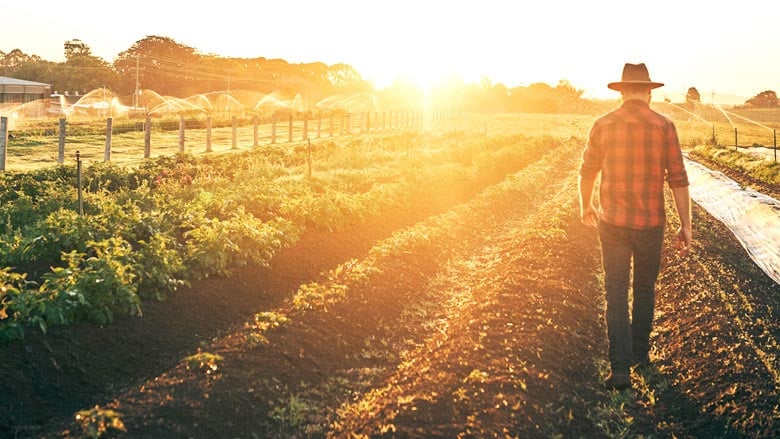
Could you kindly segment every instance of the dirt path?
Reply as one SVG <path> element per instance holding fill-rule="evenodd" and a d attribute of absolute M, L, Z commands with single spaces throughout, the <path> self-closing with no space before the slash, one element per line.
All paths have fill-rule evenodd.
<path fill-rule="evenodd" d="M 601 350 L 603 329 L 599 321 L 599 300 L 595 295 L 597 255 L 594 251 L 593 240 L 570 242 L 567 235 L 572 225 L 574 179 L 568 175 L 537 194 L 548 201 L 530 208 L 510 209 L 498 222 L 482 224 L 480 238 L 465 253 L 455 255 L 443 268 L 442 275 L 428 285 L 427 291 L 448 291 L 436 330 L 429 333 L 422 342 L 404 355 L 404 361 L 378 385 L 341 408 L 330 435 L 340 437 L 352 433 L 373 436 L 387 432 L 398 436 L 471 437 L 543 437 L 559 432 L 560 423 L 565 423 L 570 434 L 592 436 L 595 430 L 581 407 L 576 408 L 569 404 L 576 395 L 595 396 L 594 388 L 599 374 L 590 354 Z M 551 169 L 546 173 L 550 178 L 561 176 Z M 553 166 L 571 164 L 554 161 Z"/>

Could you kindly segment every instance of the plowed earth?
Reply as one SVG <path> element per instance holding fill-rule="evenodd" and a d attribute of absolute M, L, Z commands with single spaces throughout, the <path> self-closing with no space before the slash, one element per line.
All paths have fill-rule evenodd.
<path fill-rule="evenodd" d="M 73 413 L 95 406 L 118 413 L 127 431 L 109 430 L 108 437 L 155 438 L 379 437 L 772 437 L 780 437 L 780 345 L 780 288 L 758 270 L 728 231 L 697 206 L 694 210 L 696 244 L 692 255 L 682 260 L 666 250 L 657 292 L 657 315 L 650 366 L 632 372 L 633 390 L 609 393 L 599 384 L 608 371 L 598 243 L 595 231 L 579 224 L 575 173 L 581 146 L 572 142 L 558 148 L 504 180 L 472 196 L 451 199 L 346 232 L 306 236 L 298 246 L 280 254 L 270 269 L 241 269 L 231 279 L 210 278 L 167 303 L 150 306 L 143 319 L 125 319 L 107 328 L 75 327 L 3 347 L 0 365 L 5 408 L 0 416 L 0 433 L 10 437 L 79 437 L 83 432 Z M 300 284 L 314 280 L 327 298 L 304 312 L 294 310 L 290 299 Z M 264 310 L 291 320 L 260 334 L 253 314 Z M 212 369 L 193 367 L 180 359 L 199 351 L 222 356 Z M 677 225 L 671 209 L 667 244 Z"/>

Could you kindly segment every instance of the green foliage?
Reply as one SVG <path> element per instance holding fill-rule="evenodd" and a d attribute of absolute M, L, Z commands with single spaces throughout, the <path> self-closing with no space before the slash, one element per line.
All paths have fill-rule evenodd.
<path fill-rule="evenodd" d="M 100 438 L 109 433 L 117 431 L 126 432 L 126 428 L 121 418 L 121 414 L 112 410 L 101 409 L 98 405 L 93 408 L 88 410 L 83 410 L 76 413 L 75 418 L 81 427 L 85 436 L 94 439 Z"/>
<path fill-rule="evenodd" d="M 51 272 L 43 275 L 44 281 L 41 287 L 41 292 L 53 296 L 60 311 L 55 323 L 85 320 L 101 324 L 113 322 L 116 313 L 123 315 L 132 315 L 141 314 L 140 300 L 137 294 L 137 284 L 133 281 L 136 277 L 130 245 L 121 238 L 110 238 L 99 242 L 93 241 L 87 242 L 89 254 L 72 251 L 61 256 L 66 266 L 53 268 Z"/>
<path fill-rule="evenodd" d="M 305 400 L 295 395 L 290 395 L 289 399 L 279 399 L 274 407 L 269 413 L 269 417 L 280 424 L 285 428 L 293 428 L 303 424 L 307 420 L 307 415 L 312 409 L 309 403 Z"/>
<path fill-rule="evenodd" d="M 289 323 L 289 318 L 283 314 L 275 312 L 260 312 L 255 314 L 255 323 L 259 331 L 264 331 L 281 327 Z"/>
<path fill-rule="evenodd" d="M 187 271 L 183 259 L 176 248 L 175 244 L 169 236 L 164 234 L 152 234 L 148 241 L 139 241 L 137 250 L 135 254 L 136 264 L 136 273 L 138 277 L 138 292 L 141 297 L 152 297 L 158 300 L 164 300 L 168 294 L 174 292 L 181 286 L 186 284 L 184 277 Z"/>
<path fill-rule="evenodd" d="M 215 373 L 224 359 L 221 355 L 205 352 L 198 352 L 198 353 L 188 356 L 183 359 L 183 362 L 188 370 L 196 370 L 204 372 L 209 375 Z"/>
<path fill-rule="evenodd" d="M 24 334 L 24 326 L 28 321 L 38 325 L 44 333 L 47 328 L 46 321 L 38 312 L 41 308 L 45 309 L 47 303 L 41 295 L 35 294 L 34 290 L 30 289 L 26 280 L 26 275 L 12 272 L 8 267 L 0 269 L 0 340 L 4 341 L 22 338 Z"/>
<path fill-rule="evenodd" d="M 295 229 L 288 221 L 276 220 L 266 224 L 242 210 L 237 210 L 229 220 L 222 220 L 215 218 L 207 218 L 191 230 L 185 233 L 187 244 L 187 264 L 193 277 L 202 278 L 215 273 L 229 275 L 231 267 L 241 266 L 251 263 L 262 265 L 267 265 L 277 250 L 290 244 L 297 238 Z"/>
<path fill-rule="evenodd" d="M 106 324 L 120 315 L 140 315 L 140 297 L 162 300 L 192 279 L 200 279 L 215 274 L 229 275 L 233 268 L 248 264 L 267 265 L 278 251 L 294 244 L 303 233 L 313 230 L 339 231 L 407 204 L 436 201 L 461 194 L 500 179 L 550 148 L 550 139 L 532 143 L 523 138 L 472 138 L 458 133 L 439 136 L 410 134 L 352 139 L 347 144 L 326 141 L 314 147 L 314 174 L 307 177 L 304 149 L 273 145 L 261 150 L 197 157 L 183 153 L 144 161 L 136 169 L 101 163 L 87 168 L 84 178 L 84 216 L 76 212 L 75 167 L 62 166 L 28 173 L 0 175 L 0 252 L 7 291 L 0 308 L 9 316 L 0 320 L 0 339 L 21 338 L 25 326 L 39 326 L 44 332 L 48 325 L 85 321 Z M 328 306 L 346 293 L 340 286 L 366 277 L 368 272 L 349 262 L 334 272 L 335 283 L 327 288 L 315 283 L 302 287 L 294 299 L 297 310 Z"/>
<path fill-rule="evenodd" d="M 60 209 L 51 213 L 42 221 L 30 228 L 31 234 L 27 243 L 22 249 L 30 260 L 53 264 L 59 257 L 60 253 L 72 251 L 86 252 L 86 242 L 97 238 L 93 224 L 89 216 L 80 216 L 77 212 L 67 209 Z"/>

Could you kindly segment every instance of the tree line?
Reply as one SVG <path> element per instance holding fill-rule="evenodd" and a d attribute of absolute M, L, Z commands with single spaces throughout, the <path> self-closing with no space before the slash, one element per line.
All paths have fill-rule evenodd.
<path fill-rule="evenodd" d="M 79 40 L 66 41 L 64 45 L 65 62 L 51 62 L 15 49 L 7 53 L 0 52 L 0 76 L 4 76 L 51 84 L 52 90 L 61 93 L 82 94 L 94 89 L 107 88 L 127 103 L 134 102 L 133 96 L 140 90 L 149 89 L 164 96 L 185 97 L 217 91 L 245 90 L 266 93 L 274 92 L 290 98 L 298 94 L 310 102 L 340 94 L 374 93 L 383 103 L 398 104 L 422 101 L 425 91 L 401 79 L 379 91 L 355 69 L 347 64 L 327 65 L 321 62 L 291 63 L 283 59 L 251 58 L 229 58 L 204 53 L 165 36 L 147 36 L 119 54 L 112 64 L 92 54 L 91 47 Z M 436 86 L 430 93 L 437 104 L 467 111 L 500 112 L 576 113 L 593 112 L 597 104 L 582 97 L 583 92 L 564 80 L 554 86 L 539 83 L 511 88 L 484 78 L 478 83 L 468 83 L 456 78 Z"/>
<path fill-rule="evenodd" d="M 745 103 L 737 108 L 748 109 L 759 109 L 776 108 L 780 107 L 780 101 L 775 91 L 769 90 L 765 90 L 745 101 Z M 689 104 L 701 103 L 701 95 L 696 87 L 690 87 L 687 91 L 685 98 L 686 103 Z"/>

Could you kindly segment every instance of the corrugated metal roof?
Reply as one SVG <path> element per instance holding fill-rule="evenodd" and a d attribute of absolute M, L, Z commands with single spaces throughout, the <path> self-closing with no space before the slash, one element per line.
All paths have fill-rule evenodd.
<path fill-rule="evenodd" d="M 0 85 L 6 85 L 29 86 L 50 86 L 50 84 L 41 83 L 14 78 L 0 76 Z"/>

